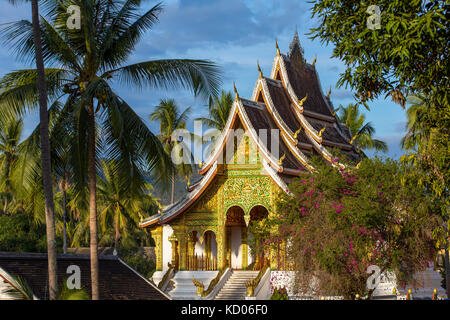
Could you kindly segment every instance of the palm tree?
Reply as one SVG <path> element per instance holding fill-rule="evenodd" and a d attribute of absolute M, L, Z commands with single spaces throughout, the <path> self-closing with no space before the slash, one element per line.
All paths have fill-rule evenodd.
<path fill-rule="evenodd" d="M 11 200 L 14 193 L 13 181 L 12 180 L 13 171 L 17 163 L 20 151 L 19 144 L 23 128 L 23 121 L 19 118 L 14 119 L 9 119 L 0 121 L 0 176 L 1 194 L 4 199 L 3 214 L 7 214 L 8 204 Z"/>
<path fill-rule="evenodd" d="M 147 203 L 152 203 L 154 207 L 157 207 L 157 203 L 150 193 L 152 186 L 147 182 L 144 174 L 139 170 L 134 171 L 134 176 L 120 176 L 121 172 L 118 170 L 116 161 L 102 161 L 102 172 L 99 176 L 98 191 L 98 196 L 102 209 L 100 213 L 100 224 L 104 233 L 112 224 L 114 232 L 114 246 L 117 250 L 120 238 L 126 238 L 129 234 L 128 230 L 133 226 L 137 226 L 139 220 L 143 213 L 147 208 Z M 133 181 L 131 190 L 128 188 L 129 184 L 128 179 Z"/>
<path fill-rule="evenodd" d="M 38 97 L 40 113 L 40 138 L 43 183 L 45 203 L 46 229 L 47 237 L 48 259 L 49 287 L 49 296 L 51 300 L 56 299 L 57 284 L 56 269 L 57 271 L 56 260 L 56 252 L 55 229 L 54 214 L 53 193 L 51 177 L 51 166 L 50 145 L 48 129 L 47 92 L 45 77 L 44 61 L 40 25 L 38 0 L 31 0 L 32 12 L 32 26 L 30 31 L 34 49 L 34 59 L 36 63 L 36 76 L 35 83 L 38 90 Z M 9 0 L 10 3 L 15 4 L 24 0 Z M 20 99 L 15 102 L 20 104 Z"/>
<path fill-rule="evenodd" d="M 113 1 L 94 0 L 90 1 L 60 1 L 50 2 L 50 22 L 42 16 L 40 25 L 45 61 L 53 67 L 45 69 L 45 78 L 39 77 L 40 82 L 47 84 L 48 100 L 53 101 L 64 97 L 66 101 L 63 110 L 75 116 L 74 128 L 77 138 L 73 145 L 74 155 L 74 183 L 81 196 L 88 194 L 90 229 L 92 299 L 98 299 L 97 213 L 96 191 L 97 177 L 97 149 L 101 150 L 105 157 L 117 161 L 120 170 L 133 170 L 135 162 L 151 170 L 158 165 L 167 170 L 172 166 L 159 142 L 129 105 L 111 87 L 112 79 L 141 88 L 145 86 L 160 88 L 183 88 L 190 89 L 206 98 L 216 94 L 220 85 L 218 68 L 211 61 L 180 59 L 147 61 L 123 66 L 146 31 L 152 28 L 163 8 L 159 3 L 143 14 L 139 13 L 141 0 Z M 0 103 L 16 113 L 21 113 L 36 106 L 39 96 L 41 104 L 47 100 L 36 93 L 37 75 L 36 70 L 20 70 L 6 75 L 0 81 Z M 28 21 L 24 20 L 11 24 L 3 30 L 7 45 L 14 49 L 19 57 L 28 58 L 31 52 L 39 52 L 39 46 L 31 41 L 36 33 Z M 81 30 L 69 30 L 65 24 L 68 18 L 67 7 L 71 4 L 78 4 L 83 18 Z M 47 161 L 47 141 L 44 141 L 48 118 L 41 113 L 42 158 Z M 43 164 L 44 187 L 51 188 L 50 177 L 50 159 Z"/>
<path fill-rule="evenodd" d="M 195 120 L 201 120 L 206 122 L 209 127 L 213 127 L 220 131 L 221 131 L 225 128 L 234 100 L 231 92 L 226 92 L 222 90 L 220 98 L 216 96 L 210 99 L 210 102 L 208 106 L 209 110 L 209 118 L 198 118 Z"/>
<path fill-rule="evenodd" d="M 159 124 L 160 130 L 159 138 L 164 147 L 165 152 L 169 155 L 171 155 L 173 150 L 178 146 L 180 146 L 186 142 L 172 139 L 173 133 L 177 130 L 186 129 L 186 122 L 189 116 L 191 110 L 190 106 L 181 113 L 174 99 L 162 99 L 159 104 L 155 108 L 154 112 L 150 116 L 150 121 L 158 120 Z M 174 204 L 175 190 L 175 181 L 177 174 L 181 175 L 188 179 L 192 173 L 192 164 L 183 162 L 176 167 L 172 167 L 171 178 L 171 203 Z M 186 146 L 185 150 L 190 150 L 191 146 Z M 190 161 L 191 155 L 188 155 Z"/>
<path fill-rule="evenodd" d="M 358 151 L 363 157 L 367 157 L 365 153 L 361 150 L 374 149 L 378 151 L 387 152 L 388 148 L 386 142 L 373 138 L 375 131 L 373 125 L 369 122 L 365 123 L 365 115 L 360 113 L 358 106 L 353 104 L 350 104 L 346 107 L 339 106 L 340 110 L 338 117 L 339 121 L 345 125 L 349 129 L 352 136 L 353 137 L 351 143 L 355 146 Z"/>
<path fill-rule="evenodd" d="M 409 96 L 407 99 L 409 106 L 406 112 L 407 118 L 406 128 L 407 132 L 405 136 L 402 138 L 401 143 L 402 148 L 406 150 L 411 150 L 421 145 L 425 145 L 429 133 L 425 129 L 430 127 L 425 125 L 424 120 L 429 109 L 430 102 L 428 98 L 423 95 L 419 94 L 414 96 Z"/>

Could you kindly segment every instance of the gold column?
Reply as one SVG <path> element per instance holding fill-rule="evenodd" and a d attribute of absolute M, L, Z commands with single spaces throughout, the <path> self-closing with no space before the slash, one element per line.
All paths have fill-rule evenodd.
<path fill-rule="evenodd" d="M 195 253 L 195 244 L 197 240 L 196 237 L 196 232 L 193 232 L 188 235 L 188 241 L 187 239 L 188 244 L 187 251 L 187 258 L 190 259 L 190 262 L 189 261 L 188 266 L 191 270 L 193 266 L 192 266 Z M 189 266 L 189 263 L 192 264 Z"/>
<path fill-rule="evenodd" d="M 217 259 L 218 269 L 222 269 L 226 267 L 225 258 L 225 243 L 226 239 L 225 234 L 225 227 L 221 228 L 220 227 L 216 236 L 217 246 Z"/>
<path fill-rule="evenodd" d="M 154 240 L 155 244 L 156 265 L 156 270 L 158 271 L 162 271 L 162 256 L 163 252 L 162 243 L 162 226 L 159 226 L 154 229 L 150 231 L 151 235 Z"/>
<path fill-rule="evenodd" d="M 187 243 L 186 238 L 184 235 L 179 237 L 179 253 L 180 269 L 178 270 L 186 270 L 187 264 L 186 266 L 187 261 L 186 257 L 187 253 Z"/>
<path fill-rule="evenodd" d="M 247 227 L 245 226 L 244 225 L 241 229 L 241 235 L 242 253 L 242 269 L 246 269 L 248 265 L 248 244 L 247 246 L 248 240 L 247 235 L 248 237 Z"/>
<path fill-rule="evenodd" d="M 176 237 L 173 233 L 172 236 L 169 237 L 169 241 L 171 242 L 172 248 L 172 259 L 171 263 L 174 269 L 177 270 L 178 270 L 179 264 L 178 266 L 179 259 L 177 250 L 178 244 L 178 242 Z"/>

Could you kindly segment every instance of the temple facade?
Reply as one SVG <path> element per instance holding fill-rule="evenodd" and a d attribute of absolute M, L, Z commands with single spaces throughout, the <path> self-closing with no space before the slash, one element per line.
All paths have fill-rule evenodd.
<path fill-rule="evenodd" d="M 157 272 L 164 273 L 170 265 L 179 270 L 218 270 L 227 267 L 234 269 L 245 269 L 261 262 L 264 257 L 255 257 L 249 245 L 252 236 L 249 231 L 250 223 L 276 214 L 275 205 L 279 193 L 289 193 L 289 183 L 293 178 L 309 174 L 313 168 L 308 160 L 315 154 L 331 162 L 335 148 L 355 163 L 361 160 L 352 143 L 350 131 L 338 121 L 330 99 L 330 92 L 324 96 L 315 67 L 315 61 L 310 64 L 305 61 L 302 50 L 296 33 L 288 54 L 281 54 L 278 45 L 270 77 L 265 77 L 259 67 L 259 75 L 251 99 L 242 98 L 235 87 L 236 97 L 225 128 L 217 139 L 208 159 L 202 163 L 199 172 L 202 178 L 187 188 L 189 193 L 179 201 L 165 208 L 158 214 L 141 221 L 140 227 L 149 229 L 156 245 Z M 274 268 L 283 268 L 272 252 L 266 254 Z"/>

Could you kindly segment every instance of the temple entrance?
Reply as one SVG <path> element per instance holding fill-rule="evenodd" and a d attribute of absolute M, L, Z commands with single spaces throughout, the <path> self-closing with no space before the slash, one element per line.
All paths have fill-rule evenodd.
<path fill-rule="evenodd" d="M 232 206 L 234 207 L 229 208 L 226 215 L 226 263 L 227 267 L 231 267 L 233 269 L 241 269 L 246 267 L 243 263 L 244 255 L 247 256 L 246 252 L 243 251 L 247 248 L 246 243 L 246 233 L 247 229 L 244 218 L 244 213 L 243 209 L 237 206 Z M 243 244 L 243 240 L 245 240 L 245 247 Z"/>
<path fill-rule="evenodd" d="M 253 207 L 250 211 L 250 224 L 257 223 L 264 219 L 269 215 L 268 211 L 264 206 L 258 205 Z M 263 267 L 266 260 L 266 256 L 264 251 L 256 250 L 251 254 L 254 255 L 250 258 L 255 262 L 254 269 L 260 270 Z M 253 237 L 253 236 L 250 231 L 248 235 L 249 239 Z M 260 244 L 256 242 L 256 247 L 258 248 Z"/>

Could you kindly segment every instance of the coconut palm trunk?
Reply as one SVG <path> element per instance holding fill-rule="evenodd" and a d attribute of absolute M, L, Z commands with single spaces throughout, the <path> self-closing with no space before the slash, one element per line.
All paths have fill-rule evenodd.
<path fill-rule="evenodd" d="M 57 273 L 55 230 L 54 211 L 53 192 L 51 176 L 51 164 L 50 145 L 48 127 L 48 121 L 47 98 L 42 47 L 41 36 L 39 22 L 39 15 L 38 0 L 32 0 L 32 15 L 33 37 L 35 49 L 37 72 L 37 83 L 39 96 L 40 116 L 40 129 L 41 151 L 42 171 L 45 202 L 46 230 L 47 237 L 48 259 L 49 289 L 49 298 L 52 300 L 56 299 L 57 289 Z"/>
<path fill-rule="evenodd" d="M 175 192 L 175 178 L 176 178 L 175 174 L 175 170 L 176 169 L 172 168 L 172 173 L 171 190 L 171 204 L 175 203 L 174 202 Z"/>
<path fill-rule="evenodd" d="M 450 263 L 449 252 L 449 248 L 448 241 L 444 252 L 445 268 L 446 287 L 447 297 L 450 297 Z"/>
<path fill-rule="evenodd" d="M 66 254 L 67 254 L 67 209 L 66 198 L 67 200 L 66 193 L 66 189 L 64 189 L 63 192 L 63 253 Z"/>
<path fill-rule="evenodd" d="M 88 108 L 88 125 L 87 123 L 88 131 L 88 177 L 89 199 L 90 242 L 90 251 L 91 273 L 91 282 L 92 300 L 99 300 L 99 292 L 98 279 L 99 275 L 98 260 L 98 254 L 97 249 L 98 245 L 97 234 L 97 215 L 96 192 L 96 147 L 95 124 L 95 114 L 93 101 L 91 101 Z"/>

